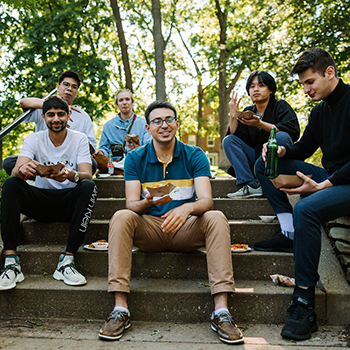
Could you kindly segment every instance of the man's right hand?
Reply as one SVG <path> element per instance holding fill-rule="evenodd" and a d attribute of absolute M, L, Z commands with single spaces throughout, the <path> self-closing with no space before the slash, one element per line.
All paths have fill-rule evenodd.
<path fill-rule="evenodd" d="M 229 103 L 230 115 L 230 117 L 235 118 L 237 118 L 237 112 L 239 109 L 239 104 L 241 100 L 241 98 L 238 99 L 238 94 L 235 92 L 233 92 L 232 95 L 232 97 Z"/>
<path fill-rule="evenodd" d="M 38 174 L 36 170 L 36 166 L 40 163 L 35 160 L 32 160 L 27 163 L 19 166 L 18 170 L 18 174 L 21 176 L 37 176 Z"/>
<path fill-rule="evenodd" d="M 278 146 L 277 154 L 278 158 L 282 158 L 286 153 L 286 148 L 283 146 Z M 263 144 L 262 153 L 262 157 L 264 162 L 266 162 L 267 147 L 267 143 L 265 143 Z"/>
<path fill-rule="evenodd" d="M 148 193 L 145 198 L 149 202 L 153 205 L 164 205 L 170 202 L 173 199 L 168 195 L 163 197 L 155 201 L 154 202 L 152 195 Z"/>

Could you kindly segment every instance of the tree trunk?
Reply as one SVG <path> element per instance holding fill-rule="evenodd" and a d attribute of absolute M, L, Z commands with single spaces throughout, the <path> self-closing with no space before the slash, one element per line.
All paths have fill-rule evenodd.
<path fill-rule="evenodd" d="M 126 42 L 120 14 L 119 7 L 117 0 L 110 0 L 110 2 L 116 22 L 117 31 L 120 45 L 122 53 L 122 58 L 124 69 L 125 79 L 126 85 L 125 87 L 130 90 L 133 91 L 132 82 L 132 77 L 130 68 L 128 52 L 128 48 Z"/>
<path fill-rule="evenodd" d="M 227 58 L 226 44 L 227 36 L 226 32 L 227 26 L 227 15 L 226 11 L 222 12 L 219 0 L 215 0 L 216 8 L 216 14 L 219 21 L 220 29 L 220 38 L 219 43 L 220 53 L 218 62 L 219 78 L 219 87 L 218 91 L 219 99 L 219 111 L 220 133 L 220 139 L 219 162 L 219 167 L 226 169 L 229 167 L 229 163 L 225 155 L 222 145 L 222 141 L 225 136 L 228 125 L 228 109 L 227 90 L 226 86 L 227 78 L 226 70 Z M 228 5 L 227 0 L 225 8 L 226 9 Z"/>
<path fill-rule="evenodd" d="M 203 88 L 201 84 L 202 83 L 199 83 L 197 88 L 198 92 L 198 103 L 197 120 L 198 124 L 197 131 L 196 145 L 199 147 L 201 147 L 201 142 L 202 138 L 200 134 L 201 128 L 202 128 L 203 118 Z"/>
<path fill-rule="evenodd" d="M 155 53 L 156 78 L 156 100 L 166 100 L 165 72 L 164 56 L 165 44 L 164 39 L 162 34 L 162 30 L 161 26 L 162 22 L 161 14 L 160 1 L 158 0 L 152 0 L 152 6 L 153 28 L 153 33 Z"/>

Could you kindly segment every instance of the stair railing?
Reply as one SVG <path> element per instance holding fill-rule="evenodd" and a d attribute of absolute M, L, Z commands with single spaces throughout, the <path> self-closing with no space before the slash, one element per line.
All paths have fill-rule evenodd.
<path fill-rule="evenodd" d="M 0 140 L 4 137 L 14 129 L 22 122 L 24 121 L 24 119 L 36 108 L 32 108 L 24 112 L 12 122 L 0 131 Z M 45 99 L 51 96 L 57 92 L 57 88 L 55 88 L 47 95 L 43 98 Z"/>

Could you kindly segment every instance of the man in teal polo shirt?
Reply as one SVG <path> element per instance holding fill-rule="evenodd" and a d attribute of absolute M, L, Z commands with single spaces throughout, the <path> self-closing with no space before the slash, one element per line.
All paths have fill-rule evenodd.
<path fill-rule="evenodd" d="M 127 296 L 130 291 L 130 275 L 132 260 L 132 245 L 149 252 L 168 251 L 190 252 L 202 247 L 206 246 L 210 288 L 214 299 L 215 309 L 211 318 L 211 328 L 218 333 L 220 339 L 227 343 L 243 343 L 243 334 L 236 326 L 228 310 L 227 295 L 235 291 L 230 246 L 230 230 L 228 222 L 222 212 L 213 210 L 213 205 L 210 181 L 210 170 L 209 163 L 204 153 L 200 148 L 184 144 L 175 137 L 179 124 L 174 106 L 164 101 L 156 101 L 149 106 L 145 113 L 147 131 L 153 138 L 152 142 L 129 153 L 125 160 L 124 170 L 126 199 L 126 209 L 117 211 L 111 219 L 109 233 L 109 292 L 114 293 L 115 307 L 102 327 L 99 335 L 101 339 L 114 340 L 119 339 L 125 330 L 131 326 L 127 300 Z M 169 184 L 176 185 L 176 193 L 157 198 L 152 196 L 146 188 Z"/>

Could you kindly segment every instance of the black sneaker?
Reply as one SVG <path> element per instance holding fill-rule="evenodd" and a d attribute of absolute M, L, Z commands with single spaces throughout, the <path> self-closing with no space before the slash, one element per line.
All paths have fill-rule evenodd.
<path fill-rule="evenodd" d="M 311 338 L 311 333 L 318 330 L 317 321 L 317 316 L 311 303 L 307 300 L 301 297 L 297 297 L 299 298 L 293 300 L 291 306 L 288 308 L 289 316 L 281 332 L 281 336 L 288 339 L 299 340 L 306 340 Z"/>
<path fill-rule="evenodd" d="M 290 239 L 281 233 L 281 231 L 278 231 L 279 233 L 272 237 L 268 239 L 253 244 L 253 249 L 259 251 L 270 251 L 285 252 L 289 252 L 293 253 L 293 240 Z"/>

